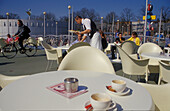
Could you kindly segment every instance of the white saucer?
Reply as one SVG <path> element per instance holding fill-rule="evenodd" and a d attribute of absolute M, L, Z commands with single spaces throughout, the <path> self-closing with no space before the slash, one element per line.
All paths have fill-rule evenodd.
<path fill-rule="evenodd" d="M 110 94 L 121 96 L 128 94 L 130 92 L 130 88 L 126 87 L 124 91 L 122 92 L 114 92 L 107 89 L 107 88 L 106 86 L 106 91 Z"/>
<path fill-rule="evenodd" d="M 116 102 L 112 100 L 112 103 L 110 108 L 104 109 L 108 111 L 110 110 L 113 111 L 117 111 L 116 104 Z M 85 107 L 86 110 L 87 111 L 95 111 L 92 106 L 87 109 Z M 91 104 L 90 101 L 88 101 L 86 102 L 84 107 L 88 106 L 89 105 Z"/>

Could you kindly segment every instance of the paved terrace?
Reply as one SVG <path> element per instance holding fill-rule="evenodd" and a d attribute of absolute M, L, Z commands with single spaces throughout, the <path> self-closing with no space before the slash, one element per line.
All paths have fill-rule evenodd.
<path fill-rule="evenodd" d="M 17 56 L 11 59 L 6 59 L 8 58 L 3 57 L 2 53 L 0 53 L 0 74 L 11 76 L 20 75 L 29 75 L 38 73 L 42 72 L 46 72 L 45 71 L 47 64 L 48 60 L 47 62 L 45 51 L 43 50 L 38 50 L 36 56 L 32 57 L 28 57 L 24 54 L 22 54 L 18 53 Z M 113 66 L 116 72 L 116 74 L 122 76 L 123 74 L 122 70 L 121 63 L 113 63 Z M 54 60 L 52 67 L 47 71 L 56 71 L 57 66 L 57 62 L 55 61 Z M 153 74 L 150 78 L 151 81 L 148 82 L 151 83 L 155 84 L 155 81 L 152 81 L 158 76 L 154 76 L 158 74 Z M 132 76 L 131 80 L 137 81 L 137 77 L 136 76 Z M 126 78 L 130 77 L 127 75 L 125 75 Z M 145 77 L 140 77 L 143 78 Z"/>

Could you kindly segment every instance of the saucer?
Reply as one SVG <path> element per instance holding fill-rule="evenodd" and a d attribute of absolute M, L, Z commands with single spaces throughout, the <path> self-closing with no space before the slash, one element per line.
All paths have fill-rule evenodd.
<path fill-rule="evenodd" d="M 111 94 L 121 96 L 128 94 L 130 92 L 130 88 L 126 87 L 124 91 L 122 92 L 118 92 L 110 91 L 107 87 L 106 85 L 106 91 Z"/>
<path fill-rule="evenodd" d="M 117 111 L 116 104 L 117 103 L 112 100 L 112 102 L 109 108 L 105 109 L 103 109 L 108 111 L 110 110 L 113 111 Z M 95 111 L 95 108 L 94 110 L 90 102 L 91 101 L 88 101 L 85 103 L 85 107 L 86 111 Z"/>

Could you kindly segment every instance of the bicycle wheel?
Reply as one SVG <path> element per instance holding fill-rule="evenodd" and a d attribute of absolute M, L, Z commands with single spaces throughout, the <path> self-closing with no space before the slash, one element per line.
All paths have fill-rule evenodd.
<path fill-rule="evenodd" d="M 17 52 L 17 47 L 16 49 L 15 45 L 11 44 L 6 44 L 8 45 L 4 46 L 2 53 L 6 58 L 10 59 L 16 56 Z"/>
<path fill-rule="evenodd" d="M 26 43 L 25 46 L 25 51 L 26 49 L 25 54 L 29 57 L 34 56 L 36 54 L 37 50 L 37 46 L 35 44 L 31 43 Z"/>

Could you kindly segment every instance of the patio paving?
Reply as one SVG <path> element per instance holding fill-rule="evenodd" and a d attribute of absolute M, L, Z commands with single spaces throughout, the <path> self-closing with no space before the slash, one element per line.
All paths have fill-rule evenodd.
<path fill-rule="evenodd" d="M 29 75 L 38 73 L 43 72 L 45 72 L 46 67 L 48 62 L 46 58 L 45 51 L 43 50 L 38 50 L 36 56 L 32 57 L 28 57 L 24 54 L 22 54 L 18 53 L 17 56 L 11 59 L 6 59 L 8 58 L 3 57 L 2 53 L 0 53 L 0 74 L 12 76 L 19 75 Z M 122 76 L 123 74 L 121 63 L 113 63 L 113 66 L 115 70 L 117 75 Z M 54 61 L 52 67 L 47 71 L 56 71 L 57 66 L 58 66 L 56 61 Z M 150 80 L 149 83 L 155 84 L 155 81 L 152 80 L 155 80 L 155 75 L 153 75 L 149 78 L 151 78 L 151 82 Z M 132 76 L 131 79 L 135 81 L 137 81 L 137 77 L 136 76 Z M 129 76 L 127 75 L 124 76 L 127 78 L 129 78 Z M 144 77 L 140 77 L 143 78 L 140 80 L 143 80 Z"/>

